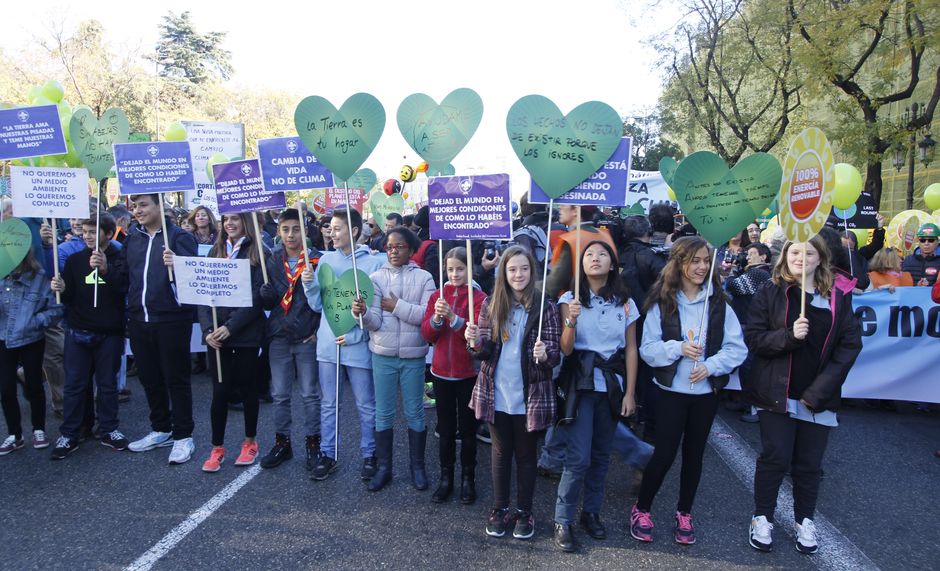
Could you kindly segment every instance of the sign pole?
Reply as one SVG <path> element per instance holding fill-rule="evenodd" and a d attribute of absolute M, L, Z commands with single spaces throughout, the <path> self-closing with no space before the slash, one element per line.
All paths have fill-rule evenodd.
<path fill-rule="evenodd" d="M 334 460 L 338 460 L 339 456 L 338 442 L 339 428 L 339 420 L 338 416 L 340 395 L 340 355 L 341 345 L 337 344 L 336 347 L 336 367 L 335 384 L 334 417 L 334 425 L 335 429 L 334 434 L 334 456 L 335 456 Z"/>
<path fill-rule="evenodd" d="M 216 357 L 217 373 L 217 381 L 222 384 L 222 375 L 221 358 L 219 350 L 213 349 Z M 213 323 L 213 332 L 218 331 L 218 322 L 217 311 L 213 300 L 211 308 Z"/>
<path fill-rule="evenodd" d="M 805 317 L 806 293 L 806 274 L 805 270 L 806 258 L 806 248 L 808 241 L 803 244 L 802 256 L 801 285 L 801 307 L 800 318 Z"/>
<path fill-rule="evenodd" d="M 849 261 L 850 271 L 850 275 L 854 276 L 853 260 L 851 255 L 852 251 L 851 246 L 847 244 L 846 247 Z M 842 210 L 844 226 L 844 234 L 846 238 L 848 238 L 849 232 L 847 225 L 847 217 L 844 215 L 846 214 L 844 210 Z"/>
<path fill-rule="evenodd" d="M 357 265 L 356 260 L 356 245 L 352 230 L 350 200 L 348 190 L 348 183 L 344 181 L 344 189 L 346 205 L 347 221 L 347 225 L 350 241 L 353 274 L 356 291 L 356 299 L 359 300 L 361 299 Z M 363 320 L 361 314 L 358 319 L 360 328 L 363 329 Z"/>
<path fill-rule="evenodd" d="M 541 341 L 541 335 L 545 302 L 546 295 L 545 288 L 547 279 L 548 267 L 548 252 L 546 252 L 546 261 L 544 265 L 543 272 L 542 286 L 540 294 L 540 301 L 539 320 L 537 336 L 537 341 Z M 552 220 L 553 198 L 550 197 L 548 205 L 548 212 L 546 234 L 549 238 L 550 236 Z"/>
<path fill-rule="evenodd" d="M 576 218 L 576 227 L 575 231 L 576 233 L 575 242 L 574 263 L 573 267 L 574 271 L 574 296 L 575 300 L 580 300 L 580 286 L 581 254 L 581 227 L 582 223 L 581 206 L 576 206 L 577 211 Z"/>
<path fill-rule="evenodd" d="M 59 265 L 58 246 L 56 238 L 56 233 L 55 219 L 49 217 L 49 225 L 51 226 L 53 234 L 52 237 L 52 243 L 54 275 L 57 279 L 59 276 Z M 61 304 L 61 297 L 58 291 L 55 295 L 57 304 Z"/>
<path fill-rule="evenodd" d="M 169 244 L 168 229 L 166 219 L 163 196 L 158 194 L 158 199 L 160 211 L 160 215 L 164 239 L 164 251 L 168 250 L 170 249 Z M 167 269 L 170 283 L 174 281 L 173 267 L 167 265 Z"/>
<path fill-rule="evenodd" d="M 302 244 L 302 256 L 305 266 L 309 264 L 307 244 L 305 227 L 306 221 L 302 206 L 303 203 L 298 192 L 298 200 L 296 206 L 298 213 L 300 225 L 300 229 Z"/>
<path fill-rule="evenodd" d="M 468 276 L 467 282 L 469 310 L 468 321 L 472 326 L 474 323 L 474 298 L 472 271 L 473 266 L 472 263 L 472 256 L 471 252 L 472 246 L 471 240 L 467 238 L 466 243 Z"/>
<path fill-rule="evenodd" d="M 709 310 L 709 303 L 712 292 L 712 288 L 714 276 L 715 266 L 717 262 L 717 255 L 718 249 L 715 247 L 713 254 L 710 270 L 707 278 L 706 295 L 702 316 L 700 323 L 698 334 L 699 343 L 702 344 L 704 338 L 703 336 L 705 331 L 704 329 Z M 690 383 L 690 388 L 694 388 L 694 383 Z M 694 343 L 694 338 L 689 340 Z"/>
<path fill-rule="evenodd" d="M 440 294 L 440 298 L 444 300 L 444 267 L 443 244 L 443 239 L 438 240 L 439 275 Z M 472 279 L 472 266 L 469 261 L 470 257 L 469 246 L 468 248 L 468 271 Z M 469 239 L 467 244 L 469 245 Z"/>
<path fill-rule="evenodd" d="M 100 215 L 101 209 L 102 187 L 107 185 L 107 176 L 99 181 L 97 195 L 95 231 L 95 251 L 100 253 Z M 93 271 L 94 277 L 93 307 L 97 309 L 99 272 L 97 268 Z"/>
<path fill-rule="evenodd" d="M 252 219 L 255 233 L 256 247 L 259 253 L 260 261 L 264 284 L 268 284 L 269 282 L 264 253 L 264 247 L 261 238 L 261 232 L 256 212 L 249 212 L 248 214 Z M 301 228 L 304 226 L 301 222 Z M 305 249 L 305 242 L 304 244 L 304 251 Z"/>

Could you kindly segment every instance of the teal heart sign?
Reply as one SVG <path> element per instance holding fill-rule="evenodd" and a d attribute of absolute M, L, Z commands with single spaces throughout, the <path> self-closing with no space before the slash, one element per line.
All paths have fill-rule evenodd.
<path fill-rule="evenodd" d="M 401 194 L 395 193 L 390 196 L 386 195 L 382 190 L 375 190 L 369 194 L 368 202 L 371 214 L 375 220 L 385 220 L 389 214 L 394 213 L 403 214 L 405 207 L 404 200 Z"/>
<path fill-rule="evenodd" d="M 325 98 L 313 95 L 302 100 L 295 110 L 294 121 L 297 132 L 309 151 L 336 176 L 343 180 L 348 180 L 365 161 L 376 147 L 385 127 L 386 117 L 383 105 L 373 96 L 366 93 L 358 93 L 349 97 L 338 110 Z"/>
<path fill-rule="evenodd" d="M 6 278 L 22 261 L 27 255 L 32 243 L 32 235 L 28 226 L 21 220 L 17 218 L 9 218 L 0 223 L 0 279 Z"/>
<path fill-rule="evenodd" d="M 673 188 L 682 211 L 688 220 L 708 242 L 719 247 L 748 226 L 774 201 L 780 189 L 782 169 L 777 159 L 765 153 L 755 153 L 740 161 L 730 170 L 722 159 L 713 152 L 701 151 L 690 155 L 680 162 L 673 177 Z"/>
<path fill-rule="evenodd" d="M 114 165 L 113 145 L 127 143 L 129 136 L 129 124 L 127 116 L 122 110 L 115 108 L 110 108 L 104 112 L 100 118 L 95 117 L 94 112 L 87 108 L 82 108 L 74 112 L 71 119 L 69 129 L 71 143 L 80 159 L 92 178 L 100 180 L 109 176 L 109 172 Z"/>
<path fill-rule="evenodd" d="M 481 121 L 483 112 L 483 101 L 476 92 L 468 88 L 459 88 L 448 94 L 439 105 L 428 94 L 416 93 L 404 98 L 397 111 L 397 124 L 402 135 L 410 147 L 430 165 L 429 172 L 434 172 L 447 166 L 467 144 L 476 131 Z"/>
<path fill-rule="evenodd" d="M 327 321 L 332 331 L 335 336 L 344 335 L 358 325 L 358 321 L 353 317 L 351 310 L 352 303 L 356 298 L 356 280 L 352 269 L 347 270 L 342 274 L 337 276 L 329 265 L 324 264 L 319 266 L 317 277 L 319 283 L 323 308 L 322 315 Z M 371 307 L 371 303 L 374 296 L 374 287 L 368 275 L 363 270 L 355 270 L 358 276 L 359 288 L 359 294 L 364 300 L 367 308 Z"/>
<path fill-rule="evenodd" d="M 604 165 L 617 147 L 623 134 L 623 123 L 618 113 L 607 104 L 595 101 L 583 103 L 564 116 L 552 101 L 540 95 L 529 95 L 518 100 L 510 109 L 507 116 L 507 132 L 514 151 L 535 182 L 552 198 L 556 198 L 578 185 Z"/>
<path fill-rule="evenodd" d="M 453 176 L 456 172 L 455 167 L 451 164 L 444 165 L 438 165 L 433 171 L 429 168 L 428 172 L 429 176 Z"/>
<path fill-rule="evenodd" d="M 662 157 L 658 166 L 660 173 L 667 185 L 672 186 L 672 181 L 676 170 L 679 164 L 674 158 L 666 156 L 668 157 Z"/>
<path fill-rule="evenodd" d="M 334 176 L 334 187 L 339 188 L 347 187 L 353 189 L 361 189 L 365 193 L 370 192 L 377 183 L 377 174 L 371 169 L 360 169 L 353 174 L 347 181 Z"/>

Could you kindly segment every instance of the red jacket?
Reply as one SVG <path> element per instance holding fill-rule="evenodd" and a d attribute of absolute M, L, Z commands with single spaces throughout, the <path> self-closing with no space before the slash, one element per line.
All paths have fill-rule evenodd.
<path fill-rule="evenodd" d="M 450 305 L 457 316 L 464 320 L 460 328 L 455 330 L 446 322 L 438 329 L 430 322 L 434 315 L 435 302 L 440 298 L 440 290 L 435 291 L 430 297 L 421 326 L 421 333 L 426 341 L 434 345 L 434 353 L 430 372 L 439 377 L 458 379 L 476 377 L 477 373 L 472 357 L 468 351 L 464 334 L 469 313 L 468 290 L 466 286 L 455 287 L 448 282 L 444 287 L 444 298 Z M 481 308 L 487 295 L 475 287 L 474 292 L 474 322 L 478 324 Z"/>
<path fill-rule="evenodd" d="M 936 303 L 940 304 L 940 279 L 934 285 L 932 289 L 932 300 Z"/>

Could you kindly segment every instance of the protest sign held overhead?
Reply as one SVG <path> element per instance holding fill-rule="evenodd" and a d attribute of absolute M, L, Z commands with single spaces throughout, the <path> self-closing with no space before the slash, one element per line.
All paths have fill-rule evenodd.
<path fill-rule="evenodd" d="M 218 208 L 221 214 L 234 214 L 259 210 L 285 207 L 285 198 L 283 192 L 269 192 L 264 189 L 259 159 L 249 159 L 212 165 L 216 192 Z"/>
<path fill-rule="evenodd" d="M 501 240 L 510 239 L 512 235 L 511 216 L 511 205 L 508 173 L 488 175 L 441 177 L 432 177 L 429 182 L 428 191 L 431 239 L 492 239 Z"/>
<path fill-rule="evenodd" d="M 800 242 L 807 241 L 822 229 L 832 208 L 832 197 L 835 180 L 833 155 L 827 139 L 823 132 L 817 128 L 811 127 L 800 132 L 791 144 L 783 166 L 783 174 L 779 196 L 779 214 L 780 224 L 786 237 L 790 240 Z"/>
<path fill-rule="evenodd" d="M 460 88 L 449 93 L 439 105 L 431 97 L 422 93 L 415 93 L 406 97 L 399 106 L 397 114 L 397 123 L 402 136 L 411 148 L 429 164 L 428 172 L 444 174 L 451 162 L 467 144 L 478 128 L 483 115 L 483 101 L 474 90 L 466 88 Z"/>
<path fill-rule="evenodd" d="M 193 165 L 195 185 L 186 192 L 186 208 L 191 209 L 202 204 L 218 215 L 214 186 L 207 168 L 211 156 L 220 154 L 230 158 L 245 158 L 245 146 L 244 125 L 239 123 L 183 121 L 182 123 L 186 132 L 186 139 L 190 144 Z"/>
<path fill-rule="evenodd" d="M 58 155 L 67 153 L 67 147 L 57 107 L 56 105 L 42 105 L 33 107 L 25 107 L 0 110 L 0 160 L 16 159 L 50 155 Z"/>
<path fill-rule="evenodd" d="M 632 137 L 623 137 L 613 154 L 600 169 L 575 187 L 554 199 L 554 203 L 565 204 L 607 206 L 622 206 L 627 204 L 628 183 L 631 161 Z M 545 204 L 549 202 L 550 198 L 533 179 L 530 186 L 529 202 Z"/>
<path fill-rule="evenodd" d="M 90 212 L 88 171 L 82 168 L 22 167 L 13 166 L 11 170 L 11 182 L 14 215 L 20 217 L 55 218 L 87 218 Z"/>
<path fill-rule="evenodd" d="M 115 167 L 121 195 L 174 192 L 194 189 L 194 175 L 189 142 L 144 142 L 136 143 L 118 144 L 114 146 Z"/>
<path fill-rule="evenodd" d="M 333 175 L 306 147 L 300 137 L 281 137 L 261 140 L 257 141 L 264 186 L 268 192 L 302 190 L 334 186 Z"/>
<path fill-rule="evenodd" d="M 184 304 L 223 307 L 249 307 L 253 305 L 251 286 L 250 259 L 229 259 L 175 256 L 173 263 L 177 281 L 179 301 Z"/>
<path fill-rule="evenodd" d="M 107 109 L 100 118 L 95 116 L 94 112 L 90 109 L 84 108 L 74 112 L 70 121 L 69 136 L 76 152 L 92 178 L 99 180 L 107 177 L 114 164 L 113 145 L 128 142 L 130 129 L 127 116 L 121 109 L 113 108 Z"/>

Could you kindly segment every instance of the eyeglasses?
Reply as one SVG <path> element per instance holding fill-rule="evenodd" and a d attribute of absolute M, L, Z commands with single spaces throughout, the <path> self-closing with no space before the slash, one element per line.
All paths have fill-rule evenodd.
<path fill-rule="evenodd" d="M 371 228 L 376 228 L 376 224 L 372 223 L 367 223 L 367 225 Z"/>
<path fill-rule="evenodd" d="M 390 244 L 386 246 L 386 251 L 403 251 L 408 250 L 411 248 L 406 244 Z"/>
<path fill-rule="evenodd" d="M 935 238 L 919 238 L 919 242 L 922 243 L 933 243 L 937 241 L 937 239 Z"/>

